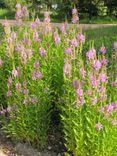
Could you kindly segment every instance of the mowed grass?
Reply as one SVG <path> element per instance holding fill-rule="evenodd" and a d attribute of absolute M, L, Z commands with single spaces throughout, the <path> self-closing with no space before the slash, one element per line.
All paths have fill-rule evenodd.
<path fill-rule="evenodd" d="M 86 47 L 88 48 L 91 43 L 93 43 L 95 48 L 99 51 L 99 49 L 102 45 L 102 44 L 106 47 L 107 51 L 107 55 L 109 58 L 112 54 L 113 50 L 113 44 L 116 40 L 117 42 L 117 26 L 112 26 L 108 27 L 105 27 L 93 29 L 89 29 L 84 31 L 84 32 L 86 36 L 86 40 L 90 41 L 85 44 L 87 44 Z"/>
<path fill-rule="evenodd" d="M 4 18 L 9 19 L 14 19 L 15 15 L 15 12 L 12 11 L 7 9 L 2 9 L 1 7 L 0 12 L 0 19 L 6 19 Z"/>
<path fill-rule="evenodd" d="M 87 39 L 94 40 L 104 40 L 105 38 L 109 38 L 110 40 L 116 37 L 117 37 L 117 26 L 111 26 L 109 27 L 104 27 L 92 29 L 85 30 L 84 32 L 86 33 Z"/>

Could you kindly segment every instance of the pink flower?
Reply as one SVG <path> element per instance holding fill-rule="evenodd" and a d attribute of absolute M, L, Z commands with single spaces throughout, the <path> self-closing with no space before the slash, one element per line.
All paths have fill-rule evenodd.
<path fill-rule="evenodd" d="M 17 82 L 19 83 L 16 83 L 16 90 L 21 91 L 21 83 Z"/>
<path fill-rule="evenodd" d="M 72 21 L 73 23 L 77 23 L 79 20 L 78 14 L 77 13 L 77 9 L 75 8 L 73 9 L 72 10 Z"/>
<path fill-rule="evenodd" d="M 17 3 L 16 6 L 16 8 L 21 8 L 21 4 L 19 3 Z"/>
<path fill-rule="evenodd" d="M 92 90 L 90 89 L 88 89 L 87 92 L 88 95 L 92 95 Z"/>
<path fill-rule="evenodd" d="M 32 80 L 36 80 L 36 72 L 35 69 L 32 73 Z"/>
<path fill-rule="evenodd" d="M 39 70 L 36 74 L 36 77 L 40 79 L 42 79 L 43 76 L 41 72 Z"/>
<path fill-rule="evenodd" d="M 33 35 L 34 40 L 37 41 L 39 36 L 38 32 L 34 32 Z"/>
<path fill-rule="evenodd" d="M 85 37 L 82 33 L 78 33 L 77 36 L 78 41 L 84 43 L 85 41 Z"/>
<path fill-rule="evenodd" d="M 38 102 L 38 98 L 35 96 L 34 95 L 31 99 L 31 102 L 34 104 Z"/>
<path fill-rule="evenodd" d="M 116 51 L 117 47 L 117 42 L 114 42 L 114 48 Z"/>
<path fill-rule="evenodd" d="M 44 48 L 40 47 L 39 50 L 39 52 L 41 56 L 45 56 L 46 52 Z"/>
<path fill-rule="evenodd" d="M 29 103 L 29 100 L 26 96 L 23 101 L 24 106 L 25 105 Z"/>
<path fill-rule="evenodd" d="M 36 18 L 35 22 L 38 26 L 40 23 L 40 19 L 38 18 Z"/>
<path fill-rule="evenodd" d="M 93 66 L 95 69 L 95 70 L 99 70 L 102 66 L 101 62 L 99 60 L 95 60 Z"/>
<path fill-rule="evenodd" d="M 102 82 L 107 82 L 107 77 L 106 73 L 103 73 L 103 72 L 99 74 L 99 80 Z"/>
<path fill-rule="evenodd" d="M 95 88 L 96 87 L 99 85 L 99 81 L 97 79 L 93 79 L 95 80 L 92 80 L 92 84 Z"/>
<path fill-rule="evenodd" d="M 48 17 L 49 16 L 49 12 L 47 11 L 45 11 L 44 14 L 45 17 Z"/>
<path fill-rule="evenodd" d="M 90 74 L 89 79 L 94 87 L 97 87 L 99 83 L 99 80 L 97 79 L 92 75 L 91 76 Z"/>
<path fill-rule="evenodd" d="M 85 99 L 81 96 L 77 98 L 77 106 L 76 107 L 78 108 L 84 104 L 85 103 Z"/>
<path fill-rule="evenodd" d="M 7 40 L 8 43 L 11 43 L 12 42 L 12 38 L 10 36 Z"/>
<path fill-rule="evenodd" d="M 69 63 L 65 64 L 64 65 L 64 74 L 66 75 L 70 75 L 71 73 L 71 67 Z"/>
<path fill-rule="evenodd" d="M 11 75 L 8 79 L 8 83 L 12 84 L 10 83 L 12 83 L 12 78 Z"/>
<path fill-rule="evenodd" d="M 9 105 L 6 109 L 6 112 L 9 113 L 11 112 L 11 107 Z"/>
<path fill-rule="evenodd" d="M 101 86 L 98 91 L 100 93 L 105 93 L 106 89 L 106 87 L 105 86 Z"/>
<path fill-rule="evenodd" d="M 77 14 L 77 9 L 75 8 L 72 9 L 72 14 Z"/>
<path fill-rule="evenodd" d="M 78 88 L 76 91 L 76 92 L 79 97 L 82 97 L 83 96 L 83 92 L 82 88 Z"/>
<path fill-rule="evenodd" d="M 83 67 L 82 69 L 81 67 L 80 72 L 83 78 L 85 77 L 86 72 Z"/>
<path fill-rule="evenodd" d="M 99 96 L 101 96 L 101 100 L 104 101 L 106 100 L 107 96 L 105 93 L 103 93 Z"/>
<path fill-rule="evenodd" d="M 30 25 L 32 29 L 36 28 L 37 26 L 35 22 L 32 22 Z"/>
<path fill-rule="evenodd" d="M 3 64 L 3 61 L 0 57 L 0 66 L 4 65 Z"/>
<path fill-rule="evenodd" d="M 63 34 L 65 31 L 65 24 L 62 24 L 60 27 L 60 30 Z"/>
<path fill-rule="evenodd" d="M 5 111 L 4 109 L 0 111 L 0 114 L 3 115 L 6 113 L 6 109 Z"/>
<path fill-rule="evenodd" d="M 75 47 L 79 46 L 78 45 L 77 39 L 75 38 L 71 40 L 71 45 Z"/>
<path fill-rule="evenodd" d="M 106 111 L 108 112 L 112 112 L 114 110 L 114 106 L 111 104 L 110 104 L 106 106 Z"/>
<path fill-rule="evenodd" d="M 54 40 L 55 44 L 59 44 L 60 42 L 60 38 L 57 32 L 54 32 Z"/>
<path fill-rule="evenodd" d="M 9 25 L 9 24 L 8 20 L 5 20 L 4 25 L 6 27 L 10 26 Z"/>
<path fill-rule="evenodd" d="M 92 49 L 89 50 L 86 54 L 86 55 L 89 60 L 94 59 L 94 58 L 96 54 L 96 50 L 92 48 Z"/>
<path fill-rule="evenodd" d="M 69 47 L 65 49 L 65 54 L 70 54 L 72 52 L 72 48 L 70 47 Z"/>
<path fill-rule="evenodd" d="M 44 19 L 44 21 L 46 24 L 50 23 L 50 18 L 48 17 Z"/>
<path fill-rule="evenodd" d="M 9 77 L 8 80 L 8 85 L 7 83 L 8 87 L 9 88 L 10 88 L 12 84 L 12 77 Z"/>
<path fill-rule="evenodd" d="M 24 89 L 24 94 L 27 95 L 28 95 L 29 91 L 28 89 Z"/>
<path fill-rule="evenodd" d="M 37 69 L 38 69 L 39 65 L 39 61 L 37 60 L 35 60 L 34 64 L 34 68 Z"/>
<path fill-rule="evenodd" d="M 17 70 L 19 76 L 21 72 L 21 67 L 17 66 L 19 67 L 16 68 Z"/>
<path fill-rule="evenodd" d="M 79 81 L 77 80 L 73 80 L 72 84 L 73 82 L 73 87 L 77 89 L 79 86 Z"/>
<path fill-rule="evenodd" d="M 23 82 L 23 86 L 26 87 L 27 85 L 27 81 L 25 79 Z"/>
<path fill-rule="evenodd" d="M 94 105 L 97 103 L 97 97 L 96 96 L 92 98 L 92 100 L 91 104 Z"/>
<path fill-rule="evenodd" d="M 101 61 L 102 66 L 103 65 L 107 65 L 109 61 L 107 60 L 109 59 L 103 58 Z"/>
<path fill-rule="evenodd" d="M 18 75 L 18 71 L 15 69 L 12 70 L 12 75 L 15 77 L 19 76 Z"/>
<path fill-rule="evenodd" d="M 16 39 L 16 35 L 17 37 L 16 32 L 12 32 L 11 34 L 11 38 L 14 39 Z"/>
<path fill-rule="evenodd" d="M 22 10 L 18 10 L 16 13 L 16 19 L 18 19 L 22 18 L 23 15 Z"/>
<path fill-rule="evenodd" d="M 102 128 L 103 130 L 103 125 L 99 122 L 98 122 L 95 127 L 96 127 L 96 129 L 100 131 Z"/>
<path fill-rule="evenodd" d="M 79 20 L 79 18 L 76 14 L 75 16 L 73 15 L 72 21 L 73 23 L 77 23 Z"/>
<path fill-rule="evenodd" d="M 13 91 L 9 90 L 7 92 L 7 97 L 8 97 L 12 96 L 12 92 Z"/>
<path fill-rule="evenodd" d="M 100 52 L 103 54 L 107 53 L 106 52 L 106 48 L 107 47 L 104 46 L 100 47 Z"/>

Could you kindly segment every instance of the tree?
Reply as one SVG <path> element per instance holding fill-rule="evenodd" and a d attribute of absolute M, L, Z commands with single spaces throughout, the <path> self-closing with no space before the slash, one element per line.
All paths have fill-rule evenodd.
<path fill-rule="evenodd" d="M 117 0 L 104 0 L 105 5 L 108 7 L 108 15 L 115 15 L 117 18 Z"/>
<path fill-rule="evenodd" d="M 2 0 L 0 0 L 0 8 L 5 8 L 6 6 L 5 7 L 5 2 Z"/>

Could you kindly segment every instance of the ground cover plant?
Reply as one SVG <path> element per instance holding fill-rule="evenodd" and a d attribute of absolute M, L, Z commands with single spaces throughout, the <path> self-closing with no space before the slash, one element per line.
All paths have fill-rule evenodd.
<path fill-rule="evenodd" d="M 16 139 L 27 143 L 38 148 L 45 148 L 48 142 L 48 136 L 54 125 L 53 119 L 56 114 L 56 110 L 60 113 L 56 116 L 60 116 L 59 124 L 64 134 L 65 145 L 67 150 L 64 154 L 66 155 L 81 156 L 117 156 L 117 45 L 116 38 L 112 37 L 110 41 L 107 36 L 99 41 L 94 39 L 89 42 L 88 36 L 89 38 L 88 31 L 86 38 L 78 24 L 79 22 L 79 18 L 75 7 L 72 11 L 72 19 L 73 25 L 69 26 L 67 22 L 63 23 L 60 28 L 52 29 L 49 14 L 46 10 L 44 14 L 44 25 L 42 25 L 39 18 L 34 19 L 29 25 L 24 25 L 22 20 L 24 20 L 27 10 L 20 4 L 16 4 L 16 19 L 19 25 L 16 30 L 6 21 L 4 25 L 5 36 L 0 47 L 0 117 L 2 124 L 2 129 L 10 136 Z"/>

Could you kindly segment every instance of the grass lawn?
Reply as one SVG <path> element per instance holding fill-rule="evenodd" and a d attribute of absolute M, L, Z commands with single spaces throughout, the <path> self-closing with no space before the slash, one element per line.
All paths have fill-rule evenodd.
<path fill-rule="evenodd" d="M 6 19 L 4 18 L 10 19 L 14 19 L 15 15 L 15 12 L 12 11 L 7 9 L 0 9 L 0 19 Z"/>
<path fill-rule="evenodd" d="M 84 31 L 84 32 L 86 36 L 86 38 L 89 42 L 86 43 L 89 44 L 92 42 L 94 42 L 95 48 L 98 49 L 100 48 L 103 43 L 106 47 L 107 49 L 107 54 L 110 55 L 111 55 L 113 47 L 113 43 L 117 40 L 117 26 L 113 26 L 109 27 L 105 27 L 93 29 L 89 29 Z M 89 46 L 90 45 L 86 46 L 89 47 Z"/>

